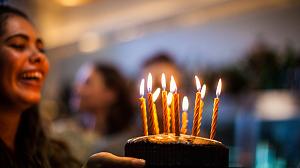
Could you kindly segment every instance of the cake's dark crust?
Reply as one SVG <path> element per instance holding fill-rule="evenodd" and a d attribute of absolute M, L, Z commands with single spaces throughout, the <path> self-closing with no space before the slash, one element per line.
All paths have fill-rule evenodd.
<path fill-rule="evenodd" d="M 139 137 L 128 140 L 128 141 L 125 147 L 125 155 L 127 156 L 145 159 L 146 161 L 146 167 L 150 168 L 164 167 L 166 168 L 183 167 L 197 168 L 202 167 L 228 167 L 229 154 L 229 150 L 221 143 L 217 141 L 204 138 L 191 136 L 187 135 L 181 135 L 180 137 L 172 135 L 157 135 L 153 136 L 149 136 Z"/>

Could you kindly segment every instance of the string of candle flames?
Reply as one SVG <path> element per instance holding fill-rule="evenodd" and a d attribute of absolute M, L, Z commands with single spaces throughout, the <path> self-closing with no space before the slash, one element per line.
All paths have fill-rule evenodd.
<path fill-rule="evenodd" d="M 146 101 L 144 97 L 145 95 L 144 91 L 145 87 L 145 79 L 141 79 L 140 90 L 140 99 L 139 97 L 140 104 L 143 132 L 145 136 L 150 135 L 156 135 L 160 133 L 156 105 L 155 103 L 161 91 L 162 105 L 162 120 L 163 126 L 162 133 L 166 134 L 173 133 L 177 136 L 180 136 L 180 134 L 187 134 L 188 115 L 187 115 L 189 104 L 188 99 L 185 95 L 182 103 L 181 128 L 180 127 L 180 110 L 179 95 L 174 77 L 171 75 L 170 86 L 170 90 L 171 91 L 167 92 L 166 87 L 166 77 L 163 72 L 161 80 L 162 87 L 162 91 L 158 87 L 153 94 L 152 91 L 152 76 L 149 72 L 147 80 L 147 107 L 146 108 Z M 194 108 L 194 112 L 193 125 L 191 134 L 194 136 L 200 136 L 200 129 L 201 123 L 204 104 L 203 100 L 206 92 L 206 87 L 205 83 L 201 88 L 201 84 L 199 78 L 195 75 L 196 89 L 197 89 L 195 103 Z M 219 104 L 222 84 L 221 79 L 219 79 L 216 91 L 216 98 L 214 98 L 213 112 L 212 117 L 210 136 L 210 139 L 214 139 L 216 132 Z M 148 116 L 147 118 L 147 108 L 148 107 Z"/>

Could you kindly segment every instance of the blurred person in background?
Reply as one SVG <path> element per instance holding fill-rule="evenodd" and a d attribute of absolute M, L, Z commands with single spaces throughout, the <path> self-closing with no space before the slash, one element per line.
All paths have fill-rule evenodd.
<path fill-rule="evenodd" d="M 151 72 L 153 79 L 153 89 L 159 88 L 163 87 L 161 85 L 161 79 L 162 73 L 165 73 L 167 81 L 167 88 L 169 91 L 169 83 L 171 76 L 172 75 L 173 75 L 176 82 L 177 87 L 180 88 L 182 87 L 182 71 L 181 67 L 178 66 L 174 59 L 172 55 L 166 52 L 158 52 L 145 61 L 142 66 L 142 76 L 146 78 L 147 78 L 149 72 L 150 74 Z"/>
<path fill-rule="evenodd" d="M 108 151 L 118 155 L 124 155 L 124 145 L 126 140 L 136 135 L 135 132 L 135 118 L 134 107 L 127 83 L 128 82 L 123 76 L 115 67 L 108 65 L 96 63 L 86 63 L 79 70 L 76 77 L 75 82 L 74 94 L 70 100 L 71 108 L 77 112 L 75 119 L 59 120 L 53 124 L 53 131 L 55 132 L 55 136 L 61 137 L 70 144 L 75 155 L 80 159 L 84 159 L 94 153 L 101 151 Z"/>
<path fill-rule="evenodd" d="M 50 168 L 52 167 L 59 168 L 80 167 L 80 163 L 71 155 L 66 145 L 62 142 L 51 138 L 45 133 L 38 109 L 38 105 L 41 99 L 41 91 L 43 84 L 48 72 L 49 66 L 48 60 L 45 54 L 44 46 L 42 41 L 33 25 L 27 16 L 22 12 L 14 8 L 8 6 L 0 5 L 0 102 L 0 163 L 1 167 L 15 168 L 22 167 L 41 167 Z M 90 157 L 87 166 L 92 167 L 93 163 L 102 165 L 102 167 L 140 167 L 144 164 L 142 160 L 131 158 L 123 158 L 115 156 L 109 153 L 98 153 Z"/>
<path fill-rule="evenodd" d="M 184 82 L 183 77 L 185 77 L 183 73 L 185 71 L 177 64 L 172 55 L 166 52 L 158 52 L 153 55 L 143 63 L 142 68 L 142 77 L 147 81 L 148 74 L 150 73 L 152 74 L 153 82 L 152 92 L 154 92 L 157 88 L 161 88 L 162 89 L 161 79 L 162 75 L 162 73 L 165 73 L 166 79 L 166 90 L 170 92 L 170 82 L 171 76 L 172 74 L 175 80 L 178 89 L 180 93 L 185 93 L 186 91 Z M 159 122 L 160 132 L 163 130 L 162 117 L 162 108 L 161 97 L 160 95 L 156 101 L 158 103 L 156 103 L 158 114 L 158 118 Z"/>

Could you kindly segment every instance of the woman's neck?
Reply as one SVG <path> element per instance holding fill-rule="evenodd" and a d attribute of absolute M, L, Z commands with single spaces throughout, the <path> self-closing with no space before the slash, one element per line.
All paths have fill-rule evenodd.
<path fill-rule="evenodd" d="M 107 117 L 108 111 L 109 113 L 108 109 L 104 108 L 96 108 L 98 109 L 94 109 L 89 112 L 93 117 L 94 119 L 94 123 L 92 127 L 92 129 L 100 135 L 102 135 L 106 134 L 107 130 L 107 119 L 108 121 Z"/>
<path fill-rule="evenodd" d="M 107 115 L 109 111 L 106 109 L 100 109 L 102 110 L 98 110 L 96 113 L 96 123 L 95 128 L 97 132 L 101 135 L 103 135 L 107 133 L 107 125 L 108 121 L 106 120 L 108 120 Z"/>
<path fill-rule="evenodd" d="M 14 150 L 14 144 L 16 135 L 20 120 L 21 113 L 17 111 L 11 111 L 13 110 L 7 111 L 9 110 L 4 110 L 0 108 L 0 137 L 4 142 L 7 146 L 9 148 L 13 150 Z"/>

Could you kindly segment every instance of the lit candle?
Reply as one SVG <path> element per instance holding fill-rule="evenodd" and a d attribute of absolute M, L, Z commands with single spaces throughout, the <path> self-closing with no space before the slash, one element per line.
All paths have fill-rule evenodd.
<path fill-rule="evenodd" d="M 163 131 L 165 134 L 168 133 L 167 129 L 168 125 L 167 127 L 168 117 L 168 111 L 167 98 L 166 83 L 166 78 L 164 72 L 162 75 L 161 82 L 163 91 L 162 92 L 162 101 L 163 113 L 162 111 L 163 117 Z"/>
<path fill-rule="evenodd" d="M 157 88 L 153 94 L 153 109 L 154 115 L 153 113 L 154 117 L 154 121 L 155 133 L 153 134 L 159 134 L 159 126 L 157 114 L 157 110 L 156 107 L 155 102 L 157 99 L 160 93 L 160 88 Z"/>
<path fill-rule="evenodd" d="M 169 90 L 173 93 L 174 107 L 173 105 L 174 111 L 174 118 L 175 134 L 176 136 L 180 136 L 180 116 L 179 95 L 177 92 L 177 88 L 176 83 L 173 76 L 171 76 L 171 90 Z"/>
<path fill-rule="evenodd" d="M 194 114 L 193 125 L 192 130 L 192 134 L 193 136 L 197 136 L 198 126 L 199 126 L 198 122 L 199 118 L 199 114 L 201 99 L 201 84 L 199 79 L 196 75 L 195 78 L 196 86 L 197 90 L 195 100 Z"/>
<path fill-rule="evenodd" d="M 148 101 L 149 117 L 149 130 L 150 130 L 149 134 L 152 135 L 156 133 L 154 122 L 155 119 L 154 114 L 153 104 L 152 91 L 152 76 L 150 72 L 148 75 L 147 83 L 148 95 L 147 93 Z"/>
<path fill-rule="evenodd" d="M 170 111 L 171 123 L 171 133 L 175 133 L 175 119 L 174 104 L 174 97 L 173 93 L 175 92 L 175 87 L 173 86 L 174 84 L 174 80 L 173 76 L 171 76 L 170 87 L 170 91 L 172 94 L 172 99 L 170 107 Z"/>
<path fill-rule="evenodd" d="M 147 118 L 146 108 L 146 104 L 144 96 L 144 85 L 145 81 L 143 78 L 140 85 L 140 95 L 141 97 L 139 99 L 140 103 L 141 115 L 143 130 L 144 136 L 147 136 L 148 134 Z"/>
<path fill-rule="evenodd" d="M 214 139 L 216 132 L 216 128 L 218 113 L 219 101 L 219 97 L 221 93 L 221 89 L 222 85 L 221 79 L 219 79 L 218 84 L 216 91 L 216 98 L 214 100 L 213 112 L 212 117 L 211 130 L 210 135 L 210 139 Z"/>
<path fill-rule="evenodd" d="M 202 117 L 202 115 L 204 104 L 203 100 L 206 92 L 206 87 L 205 83 L 202 87 L 201 92 L 201 98 L 200 103 L 199 116 L 197 130 L 197 136 L 200 136 L 200 132 Z"/>
<path fill-rule="evenodd" d="M 172 103 L 173 97 L 173 95 L 170 91 L 167 96 L 167 102 L 168 106 L 167 109 L 168 109 L 167 113 L 168 111 L 167 116 L 167 133 L 170 133 L 171 117 L 171 111 L 170 107 Z"/>
<path fill-rule="evenodd" d="M 188 101 L 188 100 L 187 96 L 184 96 L 182 104 L 182 111 L 183 109 L 182 117 L 182 121 L 181 134 L 185 134 L 187 133 L 188 117 L 187 113 L 189 104 Z"/>

